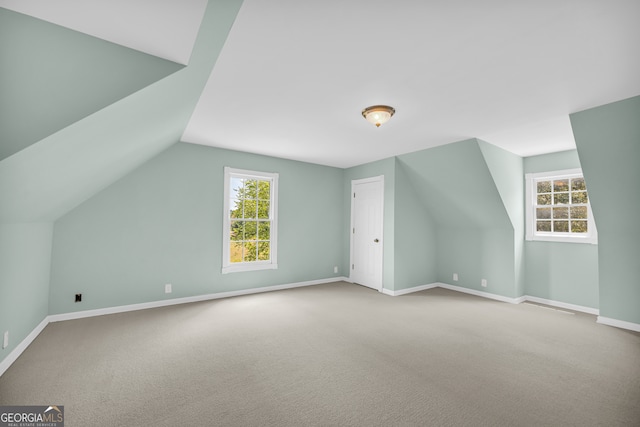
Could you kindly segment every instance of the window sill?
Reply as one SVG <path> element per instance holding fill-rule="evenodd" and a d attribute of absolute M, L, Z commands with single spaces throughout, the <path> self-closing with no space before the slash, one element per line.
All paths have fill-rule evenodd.
<path fill-rule="evenodd" d="M 278 268 L 277 264 L 267 263 L 249 263 L 247 264 L 239 264 L 227 266 L 222 267 L 221 273 L 224 274 L 249 271 L 270 270 Z"/>
<path fill-rule="evenodd" d="M 554 242 L 567 243 L 590 244 L 597 244 L 597 236 L 585 236 L 581 237 L 573 236 L 551 235 L 541 235 L 530 235 L 526 236 L 526 241 L 537 241 Z"/>

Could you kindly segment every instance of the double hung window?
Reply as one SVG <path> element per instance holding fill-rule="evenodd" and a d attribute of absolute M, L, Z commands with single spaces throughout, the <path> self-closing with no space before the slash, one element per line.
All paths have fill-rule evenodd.
<path fill-rule="evenodd" d="M 223 252 L 222 273 L 277 268 L 277 196 L 278 174 L 236 169 L 225 167 L 224 211 Z"/>

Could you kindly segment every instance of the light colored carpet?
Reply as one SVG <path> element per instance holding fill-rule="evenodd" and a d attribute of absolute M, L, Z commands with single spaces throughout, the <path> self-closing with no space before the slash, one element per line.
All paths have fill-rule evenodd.
<path fill-rule="evenodd" d="M 450 426 L 640 426 L 640 334 L 597 324 L 593 316 L 564 313 L 527 304 L 511 305 L 437 288 L 399 297 L 390 297 L 356 285 L 339 283 L 97 317 L 50 324 L 0 379 L 0 405 L 64 405 L 68 426 L 401 426 L 419 425 Z"/>

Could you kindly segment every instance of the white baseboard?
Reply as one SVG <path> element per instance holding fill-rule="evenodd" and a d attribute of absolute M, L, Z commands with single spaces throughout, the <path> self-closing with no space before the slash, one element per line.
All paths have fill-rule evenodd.
<path fill-rule="evenodd" d="M 602 324 L 630 330 L 640 332 L 640 324 L 619 320 L 601 316 L 598 316 L 596 322 Z"/>
<path fill-rule="evenodd" d="M 486 298 L 509 303 L 514 304 L 518 304 L 525 301 L 525 296 L 514 298 L 504 296 L 476 290 L 448 284 L 444 283 L 438 283 L 438 286 L 447 289 L 455 291 L 469 294 Z"/>
<path fill-rule="evenodd" d="M 526 295 L 524 297 L 526 301 L 562 308 L 586 313 L 595 315 L 599 315 L 599 309 L 588 307 L 567 303 Z"/>
<path fill-rule="evenodd" d="M 343 281 L 344 277 L 333 277 L 335 278 L 324 279 L 272 286 L 234 291 L 223 292 L 157 301 L 98 309 L 51 315 L 49 317 L 49 321 L 54 322 L 106 315 L 153 308 L 218 299 L 260 293 L 282 290 Z"/>
<path fill-rule="evenodd" d="M 392 296 L 398 296 L 410 293 L 439 287 L 450 290 L 460 292 L 513 304 L 519 304 L 523 302 L 528 301 L 576 311 L 583 312 L 590 314 L 599 315 L 598 309 L 567 303 L 530 296 L 527 295 L 515 298 L 512 298 L 490 293 L 462 287 L 439 282 L 430 284 L 418 286 L 397 291 L 383 289 L 384 294 Z"/>
<path fill-rule="evenodd" d="M 4 373 L 36 338 L 49 323 L 118 313 L 175 305 L 187 303 L 218 299 L 251 294 L 281 290 L 309 286 L 349 280 L 344 277 L 334 277 L 332 278 L 301 282 L 235 291 L 223 292 L 211 294 L 165 300 L 136 304 L 75 312 L 50 315 L 46 317 L 42 321 L 12 352 L 0 362 L 0 375 L 1 377 Z"/>
<path fill-rule="evenodd" d="M 431 289 L 438 287 L 438 283 L 434 283 L 430 284 L 422 285 L 419 286 L 403 289 L 396 291 L 385 289 L 381 291 L 386 295 L 394 296 L 398 296 L 407 294 L 421 291 Z"/>
<path fill-rule="evenodd" d="M 0 363 L 0 376 L 2 376 L 6 371 L 18 358 L 35 339 L 49 323 L 48 316 L 43 321 L 35 327 L 30 334 L 21 341 Z"/>

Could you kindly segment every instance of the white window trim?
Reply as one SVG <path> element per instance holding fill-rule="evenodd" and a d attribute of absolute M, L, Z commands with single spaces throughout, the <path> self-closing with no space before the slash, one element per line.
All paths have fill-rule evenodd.
<path fill-rule="evenodd" d="M 526 221 L 526 240 L 531 241 L 540 241 L 597 244 L 597 231 L 591 207 L 590 200 L 587 206 L 588 212 L 588 233 L 583 234 L 571 233 L 565 233 L 539 232 L 536 230 L 535 211 L 537 191 L 535 182 L 541 178 L 550 179 L 574 178 L 579 176 L 583 177 L 582 169 L 578 168 L 574 169 L 536 173 L 529 173 L 525 175 L 525 195 L 526 199 L 525 203 Z"/>
<path fill-rule="evenodd" d="M 278 268 L 277 259 L 277 210 L 278 180 L 279 174 L 224 167 L 223 239 L 223 247 L 222 274 L 237 272 L 276 269 Z M 232 175 L 241 175 L 246 178 L 253 178 L 271 181 L 270 190 L 270 217 L 272 220 L 270 231 L 270 240 L 271 244 L 270 253 L 271 259 L 268 261 L 258 261 L 235 263 L 229 262 L 230 254 L 230 181 Z"/>

